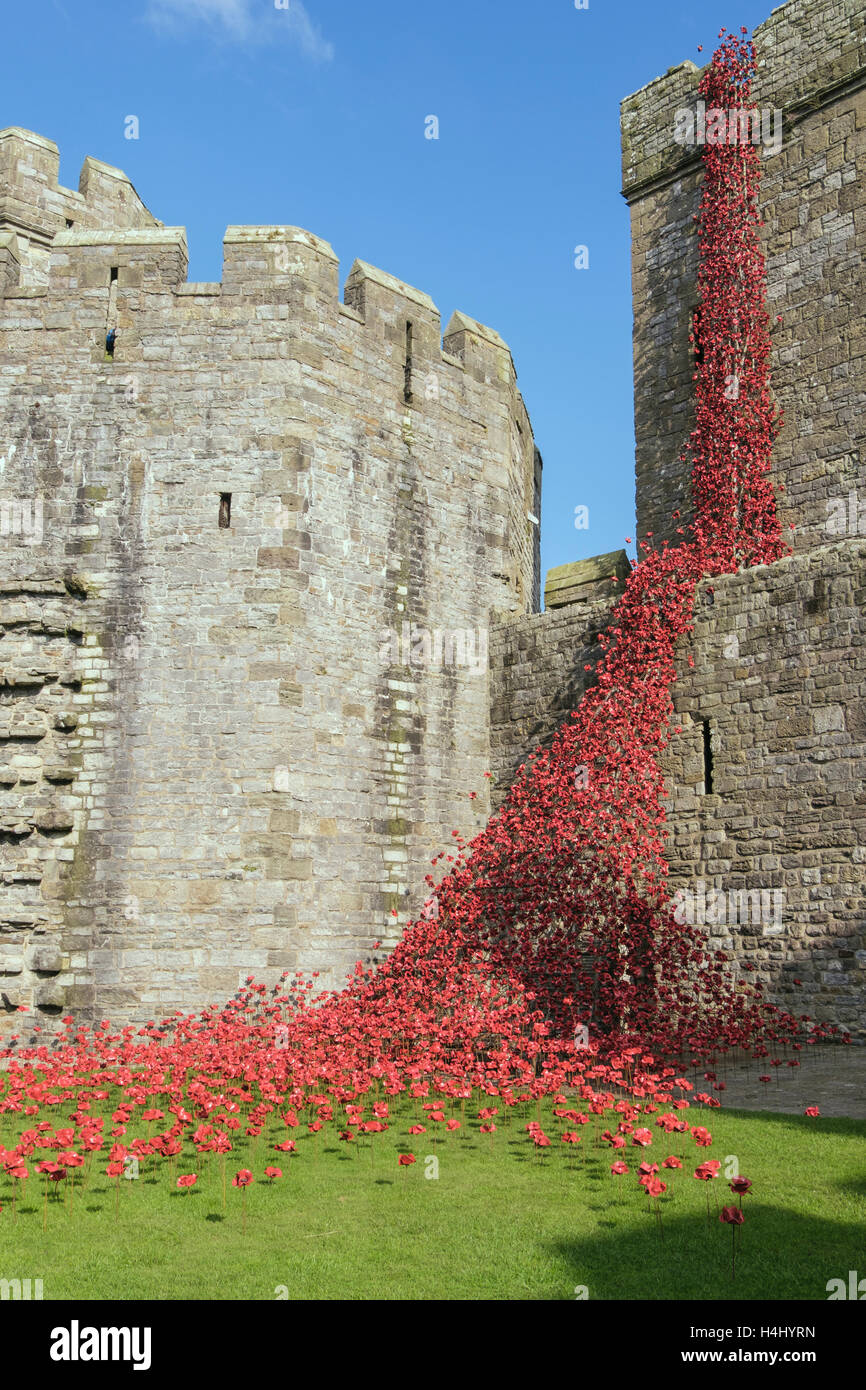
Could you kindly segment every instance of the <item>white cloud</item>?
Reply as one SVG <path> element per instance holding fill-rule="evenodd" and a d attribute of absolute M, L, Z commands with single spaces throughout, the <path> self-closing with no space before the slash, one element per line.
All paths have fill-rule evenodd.
<path fill-rule="evenodd" d="M 300 0 L 288 0 L 287 8 L 278 8 L 273 0 L 149 0 L 145 18 L 157 29 L 174 32 L 186 30 L 196 25 L 207 26 L 214 35 L 248 45 L 272 43 L 287 39 L 299 47 L 306 56 L 316 61 L 329 61 L 333 56 L 333 45 L 324 39 Z"/>

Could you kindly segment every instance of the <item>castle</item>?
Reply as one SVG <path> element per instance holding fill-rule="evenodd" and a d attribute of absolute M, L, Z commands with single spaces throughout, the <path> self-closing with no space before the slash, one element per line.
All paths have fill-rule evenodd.
<path fill-rule="evenodd" d="M 623 551 L 561 567 L 548 575 L 541 613 L 541 463 L 508 348 L 496 332 L 457 311 L 444 331 L 427 295 L 358 260 L 339 299 L 337 258 L 325 240 L 292 226 L 227 228 L 221 282 L 188 284 L 185 230 L 155 220 L 121 171 L 87 158 L 77 193 L 58 186 L 58 147 L 15 127 L 0 133 L 0 743 L 0 1032 L 21 1031 L 19 1006 L 50 1032 L 55 1015 L 137 1022 L 227 998 L 250 973 L 265 981 L 299 968 L 337 985 L 354 963 L 393 943 L 407 919 L 437 909 L 425 883 L 432 856 L 482 826 L 519 766 L 582 696 L 626 561 Z M 666 750 L 672 891 L 721 947 L 756 960 L 773 999 L 863 1036 L 866 1027 L 862 818 L 866 712 L 862 606 L 866 516 L 863 476 L 865 49 L 859 0 L 789 0 L 754 34 L 761 61 L 753 100 L 781 114 L 782 143 L 763 163 L 769 308 L 784 319 L 774 335 L 773 387 L 786 415 L 773 466 L 792 556 L 700 587 L 690 668 L 684 650 L 674 699 L 681 731 Z M 623 101 L 623 191 L 632 213 L 638 537 L 676 538 L 670 513 L 688 514 L 688 478 L 678 458 L 692 425 L 691 315 L 695 311 L 700 148 L 674 138 L 679 112 L 695 106 L 699 70 L 688 61 Z"/>

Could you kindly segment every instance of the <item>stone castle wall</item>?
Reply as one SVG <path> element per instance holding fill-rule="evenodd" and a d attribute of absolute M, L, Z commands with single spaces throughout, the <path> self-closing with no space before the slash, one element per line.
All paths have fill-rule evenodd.
<path fill-rule="evenodd" d="M 13 128 L 0 131 L 0 260 L 10 281 L 25 286 L 43 286 L 48 284 L 51 244 L 58 231 L 65 228 L 96 231 L 109 227 L 119 230 L 162 228 L 162 224 L 147 210 L 123 171 L 87 156 L 82 167 L 78 192 L 59 186 L 59 148 L 51 141 L 32 132 Z"/>
<path fill-rule="evenodd" d="M 697 594 L 693 637 L 680 643 L 670 741 L 661 760 L 665 777 L 670 894 L 683 918 L 706 930 L 710 946 L 754 963 L 771 999 L 793 1012 L 840 1024 L 857 1039 L 866 1039 L 866 801 L 862 792 L 866 750 L 866 540 L 853 539 L 700 585 Z M 597 633 L 609 620 L 612 600 L 598 597 L 509 621 L 496 631 L 491 651 L 491 741 L 497 805 L 520 764 L 549 741 L 594 677 L 584 668 L 598 659 Z"/>
<path fill-rule="evenodd" d="M 0 765 L 0 1023 L 11 1029 L 19 1003 L 45 1018 L 64 1011 L 138 1020 L 228 997 L 247 973 L 270 979 L 283 969 L 317 969 L 332 983 L 421 908 L 431 856 L 483 822 L 489 761 L 487 645 L 492 614 L 525 613 L 538 604 L 540 465 L 508 348 L 493 330 L 455 313 L 442 340 L 438 310 L 426 295 L 358 261 L 339 300 L 337 259 L 325 241 L 293 227 L 227 229 L 221 283 L 187 284 L 185 231 L 153 220 L 118 170 L 105 175 L 105 197 L 94 198 L 97 164 L 87 163 L 80 196 L 56 188 L 57 147 L 25 131 L 2 132 L 0 375 L 2 551 Z"/>
<path fill-rule="evenodd" d="M 87 160 L 78 194 L 57 187 L 57 147 L 16 129 L 0 133 L 0 879 L 0 1029 L 12 1030 L 20 1002 L 44 1020 L 64 1011 L 136 1020 L 225 998 L 245 974 L 319 968 L 330 983 L 419 911 L 429 859 L 458 831 L 478 830 L 532 750 L 545 745 L 592 680 L 598 639 L 628 565 L 618 552 L 553 571 L 540 609 L 540 462 L 507 347 L 492 330 L 455 313 L 442 339 L 437 309 L 424 294 L 358 261 L 339 301 L 337 261 L 326 242 L 294 227 L 228 228 L 220 284 L 186 284 L 186 235 L 153 219 L 121 172 Z M 755 103 L 782 111 L 782 147 L 763 164 L 770 310 L 784 317 L 773 337 L 772 381 L 787 418 L 773 462 L 793 555 L 699 588 L 693 641 L 682 644 L 674 696 L 679 732 L 666 750 L 671 884 L 717 947 L 756 961 L 773 999 L 866 1036 L 862 802 L 866 724 L 862 618 L 866 489 L 863 485 L 864 38 L 855 0 L 789 1 L 755 32 L 761 58 Z M 673 141 L 674 111 L 696 104 L 698 69 L 686 62 L 623 102 L 624 191 L 632 212 L 638 534 L 673 538 L 672 510 L 688 513 L 687 472 L 677 458 L 693 424 L 689 320 L 696 293 L 700 152 Z"/>
<path fill-rule="evenodd" d="M 864 14 L 858 0 L 789 1 L 754 32 L 759 61 L 754 103 L 782 111 L 782 149 L 764 158 L 762 199 L 770 313 L 784 316 L 773 336 L 772 381 L 787 420 L 774 452 L 773 475 L 792 556 L 700 587 L 692 641 L 680 643 L 674 720 L 682 729 L 665 751 L 670 885 L 682 916 L 705 928 L 711 945 L 756 962 L 771 997 L 791 1011 L 838 1023 L 866 1040 L 866 876 L 862 786 L 866 769 L 863 599 L 866 550 L 864 266 L 866 125 Z M 690 314 L 697 300 L 700 146 L 683 147 L 673 139 L 675 111 L 696 106 L 699 70 L 686 61 L 622 103 L 623 191 L 631 209 L 638 534 L 677 541 L 675 510 L 690 515 L 689 468 L 678 457 L 694 423 Z M 592 679 L 593 639 L 610 607 L 578 586 L 562 607 L 507 622 L 493 644 L 491 736 L 500 786 L 553 732 Z"/>
<path fill-rule="evenodd" d="M 862 311 L 866 296 L 866 18 L 860 0 L 790 0 L 753 31 L 759 66 L 752 89 L 756 107 L 781 114 L 780 149 L 774 152 L 775 114 L 762 160 L 761 209 L 770 319 L 781 313 L 782 324 L 772 323 L 772 384 L 785 418 L 774 452 L 774 477 L 786 490 L 778 495 L 783 525 L 793 524 L 792 543 L 799 552 L 840 537 L 839 502 L 856 491 L 865 505 L 866 333 Z M 675 538 L 674 510 L 690 516 L 689 465 L 678 460 L 694 424 L 693 350 L 688 341 L 692 311 L 697 302 L 698 237 L 694 218 L 700 199 L 701 145 L 678 144 L 674 137 L 676 111 L 697 108 L 700 70 L 688 60 L 622 101 L 623 192 L 631 212 L 638 537 Z M 866 535 L 866 504 L 860 533 Z"/>
<path fill-rule="evenodd" d="M 545 589 L 546 611 L 513 617 L 492 628 L 490 654 L 490 747 L 493 809 L 498 808 L 522 765 L 533 752 L 549 747 L 559 726 L 577 706 L 594 679 L 594 668 L 602 652 L 597 637 L 608 626 L 621 579 L 612 580 L 617 568 L 621 577 L 629 570 L 624 551 L 600 558 L 607 563 L 599 567 L 594 560 L 573 563 L 550 572 Z M 556 593 L 550 576 L 561 576 L 565 582 L 560 593 Z M 600 567 L 609 571 L 604 578 L 594 578 Z"/>
<path fill-rule="evenodd" d="M 696 602 L 694 632 L 679 658 L 674 697 L 675 723 L 683 732 L 673 736 L 661 763 L 669 790 L 667 855 L 672 893 L 679 891 L 715 947 L 754 961 L 771 997 L 791 1012 L 839 1024 L 866 1041 L 866 801 L 862 793 L 866 753 L 866 541 L 853 539 L 700 585 Z"/>
<path fill-rule="evenodd" d="M 671 885 L 690 894 L 724 892 L 724 921 L 712 923 L 722 899 L 710 902 L 705 923 L 715 944 L 760 961 L 763 976 L 784 1006 L 842 1023 L 856 1033 L 866 1030 L 862 784 L 863 774 L 863 540 L 866 536 L 866 322 L 866 30 L 859 0 L 789 0 L 753 32 L 758 62 L 752 101 L 765 116 L 761 195 L 768 309 L 773 319 L 771 370 L 773 390 L 786 418 L 774 450 L 772 474 L 791 558 L 716 583 L 713 607 L 698 607 L 691 667 L 682 664 L 675 703 L 684 731 L 669 747 L 665 765 L 669 791 Z M 687 61 L 622 102 L 623 193 L 631 209 L 638 535 L 675 539 L 674 509 L 690 516 L 689 465 L 678 458 L 693 424 L 693 351 L 688 341 L 697 287 L 701 146 L 678 144 L 673 137 L 676 111 L 696 110 L 699 70 Z M 769 893 L 769 921 L 730 924 L 730 896 L 749 890 Z M 715 780 L 711 794 L 703 784 L 707 769 Z"/>

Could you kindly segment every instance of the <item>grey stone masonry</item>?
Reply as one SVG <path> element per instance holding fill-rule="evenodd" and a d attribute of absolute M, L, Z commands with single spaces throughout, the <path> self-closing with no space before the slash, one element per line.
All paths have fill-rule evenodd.
<path fill-rule="evenodd" d="M 584 603 L 600 597 L 608 597 L 612 591 L 611 585 L 626 579 L 632 569 L 625 551 L 619 550 L 580 561 L 567 563 L 549 571 L 546 578 L 544 594 L 546 610 L 578 602 Z"/>
<path fill-rule="evenodd" d="M 541 463 L 507 346 L 495 331 L 457 311 L 444 331 L 429 296 L 363 261 L 354 262 L 340 303 L 338 262 L 327 241 L 291 225 L 227 228 L 221 282 L 187 283 L 186 231 L 154 219 L 121 171 L 87 159 L 77 193 L 57 186 L 58 147 L 18 127 L 0 135 L 0 1035 L 64 1014 L 136 1022 L 226 999 L 244 978 L 303 968 L 336 986 L 356 961 L 386 950 L 423 906 L 429 861 L 459 834 L 475 834 L 533 751 L 547 746 L 593 680 L 602 632 L 630 567 L 622 551 L 552 570 L 540 610 Z M 664 754 L 671 894 L 677 911 L 741 966 L 752 960 L 774 1001 L 866 1038 L 863 795 L 866 756 L 863 244 L 866 45 L 861 0 L 790 0 L 755 31 L 760 67 L 753 99 L 769 113 L 762 199 L 770 310 L 784 319 L 773 337 L 773 386 L 786 415 L 773 462 L 791 556 L 699 587 L 693 637 L 678 649 L 672 739 Z M 622 102 L 623 183 L 632 218 L 638 535 L 675 542 L 689 511 L 688 469 L 677 458 L 694 421 L 689 329 L 696 291 L 700 150 L 674 140 L 675 113 L 696 106 L 699 69 L 685 62 Z"/>
<path fill-rule="evenodd" d="M 458 312 L 443 332 L 430 297 L 359 260 L 339 301 L 337 259 L 325 240 L 293 226 L 227 228 L 221 283 L 186 283 L 186 232 L 152 218 L 122 173 L 88 159 L 78 194 L 57 187 L 57 146 L 17 128 L 0 133 L 0 854 L 0 1030 L 19 1028 L 18 1010 L 140 1021 L 227 998 L 248 973 L 270 981 L 285 969 L 318 970 L 333 985 L 421 908 L 431 856 L 481 825 L 489 803 L 488 653 L 491 612 L 524 614 L 539 606 L 540 461 L 507 346 L 493 330 Z"/>
<path fill-rule="evenodd" d="M 859 534 L 866 535 L 866 332 L 862 310 L 866 299 L 866 12 L 861 0 L 789 0 L 753 31 L 759 67 L 753 87 L 753 104 L 769 118 L 761 130 L 761 211 L 772 334 L 771 370 L 774 395 L 785 416 L 774 454 L 774 479 L 785 486 L 779 512 L 798 552 L 851 533 L 848 514 L 861 517 Z M 679 143 L 674 136 L 677 111 L 697 113 L 699 69 L 687 60 L 622 101 L 622 188 L 631 212 L 638 537 L 676 538 L 676 526 L 690 515 L 689 465 L 678 460 L 694 424 L 693 352 L 688 340 L 697 294 L 698 238 L 693 216 L 699 208 L 702 145 Z"/>
<path fill-rule="evenodd" d="M 679 643 L 669 744 L 663 753 L 671 901 L 680 920 L 705 932 L 711 948 L 727 951 L 738 970 L 745 961 L 754 964 L 771 1000 L 793 1012 L 840 1025 L 859 1041 L 866 1041 L 866 802 L 862 793 L 866 761 L 866 541 L 851 539 L 698 586 L 693 636 Z M 609 622 L 613 600 L 599 598 L 590 603 L 575 601 L 540 614 L 513 618 L 494 629 L 491 642 L 491 750 L 497 807 L 520 765 L 549 742 L 591 683 L 600 652 L 597 635 Z"/>
<path fill-rule="evenodd" d="M 684 920 L 698 920 L 718 948 L 756 962 L 773 998 L 789 1009 L 838 1023 L 866 1039 L 863 800 L 864 760 L 864 597 L 866 358 L 864 258 L 866 145 L 866 16 L 859 0 L 790 0 L 753 31 L 759 67 L 751 96 L 761 118 L 763 231 L 770 315 L 774 318 L 771 365 L 773 390 L 785 416 L 772 461 L 780 514 L 792 556 L 701 587 L 693 644 L 684 644 L 674 699 L 681 731 L 665 754 L 672 892 Z M 678 458 L 694 423 L 694 359 L 687 340 L 697 299 L 698 246 L 694 216 L 699 207 L 702 147 L 697 137 L 698 68 L 685 61 L 622 102 L 623 191 L 631 211 L 638 537 L 675 542 L 690 513 L 689 463 Z M 687 112 L 695 118 L 693 144 L 676 140 Z"/>
<path fill-rule="evenodd" d="M 678 909 L 686 921 L 689 908 L 715 947 L 755 962 L 772 997 L 791 1012 L 842 1025 L 860 1040 L 866 1040 L 866 800 L 862 794 L 866 759 L 866 540 L 847 540 L 699 586 L 692 642 L 683 644 L 674 696 L 676 734 L 665 752 L 663 767 L 669 792 L 667 850 L 673 895 L 683 893 Z"/>
<path fill-rule="evenodd" d="M 602 652 L 597 637 L 608 626 L 618 587 L 610 578 L 564 589 L 564 602 L 541 613 L 513 617 L 492 628 L 490 650 L 490 736 L 493 807 L 498 808 L 521 765 L 536 751 L 549 747 L 559 726 L 577 706 L 593 679 L 593 670 Z M 586 561 L 549 572 L 546 587 L 548 593 L 552 575 L 562 577 L 560 572 L 592 565 Z"/>
<path fill-rule="evenodd" d="M 145 207 L 126 175 L 120 170 L 89 157 L 83 163 L 77 192 L 58 186 L 59 150 L 55 143 L 20 127 L 0 131 L 0 237 L 5 238 L 22 271 L 14 281 L 28 287 L 47 285 L 50 265 L 50 248 L 58 229 L 73 227 L 80 231 L 105 229 L 158 229 L 162 226 Z M 0 239 L 0 258 L 4 242 Z"/>

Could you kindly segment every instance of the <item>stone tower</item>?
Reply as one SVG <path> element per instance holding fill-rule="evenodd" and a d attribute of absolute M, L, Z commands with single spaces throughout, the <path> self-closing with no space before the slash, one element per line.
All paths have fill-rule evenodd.
<path fill-rule="evenodd" d="M 540 461 L 507 346 L 494 331 L 456 312 L 442 338 L 438 311 L 427 295 L 358 260 L 339 299 L 338 260 L 325 240 L 292 226 L 227 228 L 221 283 L 187 283 L 186 232 L 155 220 L 121 171 L 86 159 L 77 193 L 58 186 L 58 147 L 22 128 L 0 131 L 0 672 L 0 863 L 0 1028 L 20 1030 L 19 1005 L 39 1022 L 70 1009 L 78 1016 L 140 1021 L 227 998 L 248 973 L 271 980 L 285 969 L 317 970 L 331 984 L 423 907 L 430 857 L 482 823 L 489 805 L 488 632 L 494 617 L 539 608 Z"/>
<path fill-rule="evenodd" d="M 57 187 L 58 149 L 39 135 L 0 132 L 0 543 L 2 550 L 0 765 L 0 1029 L 18 1026 L 14 1007 L 136 1020 L 226 997 L 244 974 L 320 968 L 332 981 L 419 910 L 430 856 L 482 822 L 491 804 L 484 771 L 496 774 L 495 805 L 517 768 L 580 699 L 627 562 L 623 551 L 561 567 L 549 575 L 540 613 L 540 463 L 507 348 L 494 332 L 457 313 L 440 341 L 438 314 L 427 296 L 358 261 L 339 300 L 336 260 L 326 242 L 293 227 L 228 228 L 221 283 L 186 284 L 185 232 L 156 222 L 120 171 L 87 159 L 78 193 Z M 699 587 L 692 642 L 684 644 L 673 698 L 679 728 L 665 754 L 671 888 L 717 948 L 755 962 L 771 999 L 866 1038 L 864 779 L 866 773 L 864 235 L 866 45 L 860 0 L 790 0 L 754 32 L 760 64 L 753 100 L 768 116 L 761 191 L 770 311 L 783 317 L 773 336 L 772 381 L 786 418 L 773 463 L 791 556 Z M 699 69 L 686 61 L 622 102 L 623 192 L 632 213 L 638 537 L 676 540 L 673 511 L 689 516 L 688 475 L 678 456 L 692 428 L 693 364 L 688 339 L 696 298 L 700 149 L 675 137 L 683 111 L 697 112 Z"/>
<path fill-rule="evenodd" d="M 791 0 L 754 31 L 758 68 L 752 99 L 762 114 L 762 215 L 769 312 L 774 319 L 771 384 L 786 418 L 773 455 L 773 477 L 791 557 L 701 588 L 691 668 L 682 660 L 674 705 L 683 731 L 667 750 L 672 883 L 700 913 L 715 945 L 758 962 L 764 982 L 780 1004 L 866 1035 L 866 801 L 866 646 L 863 611 L 866 534 L 866 18 L 860 0 Z M 680 449 L 693 424 L 693 358 L 687 336 L 696 296 L 700 148 L 673 139 L 677 111 L 697 109 L 698 70 L 687 61 L 622 102 L 623 192 L 631 210 L 638 535 L 671 536 L 671 512 L 690 509 Z"/>
<path fill-rule="evenodd" d="M 786 420 L 774 451 L 773 476 L 786 489 L 779 497 L 782 520 L 794 525 L 790 543 L 799 555 L 827 542 L 828 502 L 863 484 L 864 400 L 864 225 L 866 218 L 864 179 L 866 48 L 863 6 L 856 0 L 790 0 L 754 31 L 758 67 L 752 99 L 763 116 L 761 201 L 768 286 L 767 303 L 773 323 L 772 383 Z M 638 536 L 674 537 L 673 510 L 690 513 L 689 472 L 678 456 L 694 425 L 693 352 L 688 340 L 697 299 L 698 237 L 693 215 L 698 210 L 702 150 L 696 118 L 692 145 L 675 138 L 677 112 L 697 112 L 700 70 L 688 60 L 622 101 L 623 192 L 631 213 L 637 503 Z"/>
<path fill-rule="evenodd" d="M 791 0 L 754 31 L 759 67 L 752 98 L 762 112 L 762 210 L 770 314 L 783 316 L 773 333 L 772 384 L 786 419 L 774 452 L 773 473 L 792 556 L 699 587 L 693 641 L 684 644 L 674 694 L 677 734 L 665 753 L 671 893 L 719 949 L 754 962 L 770 996 L 789 1010 L 839 1024 L 866 1039 L 866 634 L 864 630 L 866 535 L 866 191 L 866 44 L 862 0 Z M 699 69 L 685 61 L 622 102 L 623 192 L 631 213 L 638 539 L 677 540 L 674 512 L 690 515 L 689 470 L 678 458 L 694 424 L 694 363 L 688 339 L 697 292 L 701 147 L 682 143 L 683 112 L 692 113 L 697 140 Z M 494 767 L 510 772 L 581 697 L 597 634 L 611 608 L 598 589 L 599 565 L 586 560 L 555 575 L 549 612 L 516 617 L 497 631 L 492 653 Z M 617 556 L 607 556 L 601 570 L 617 573 Z"/>

